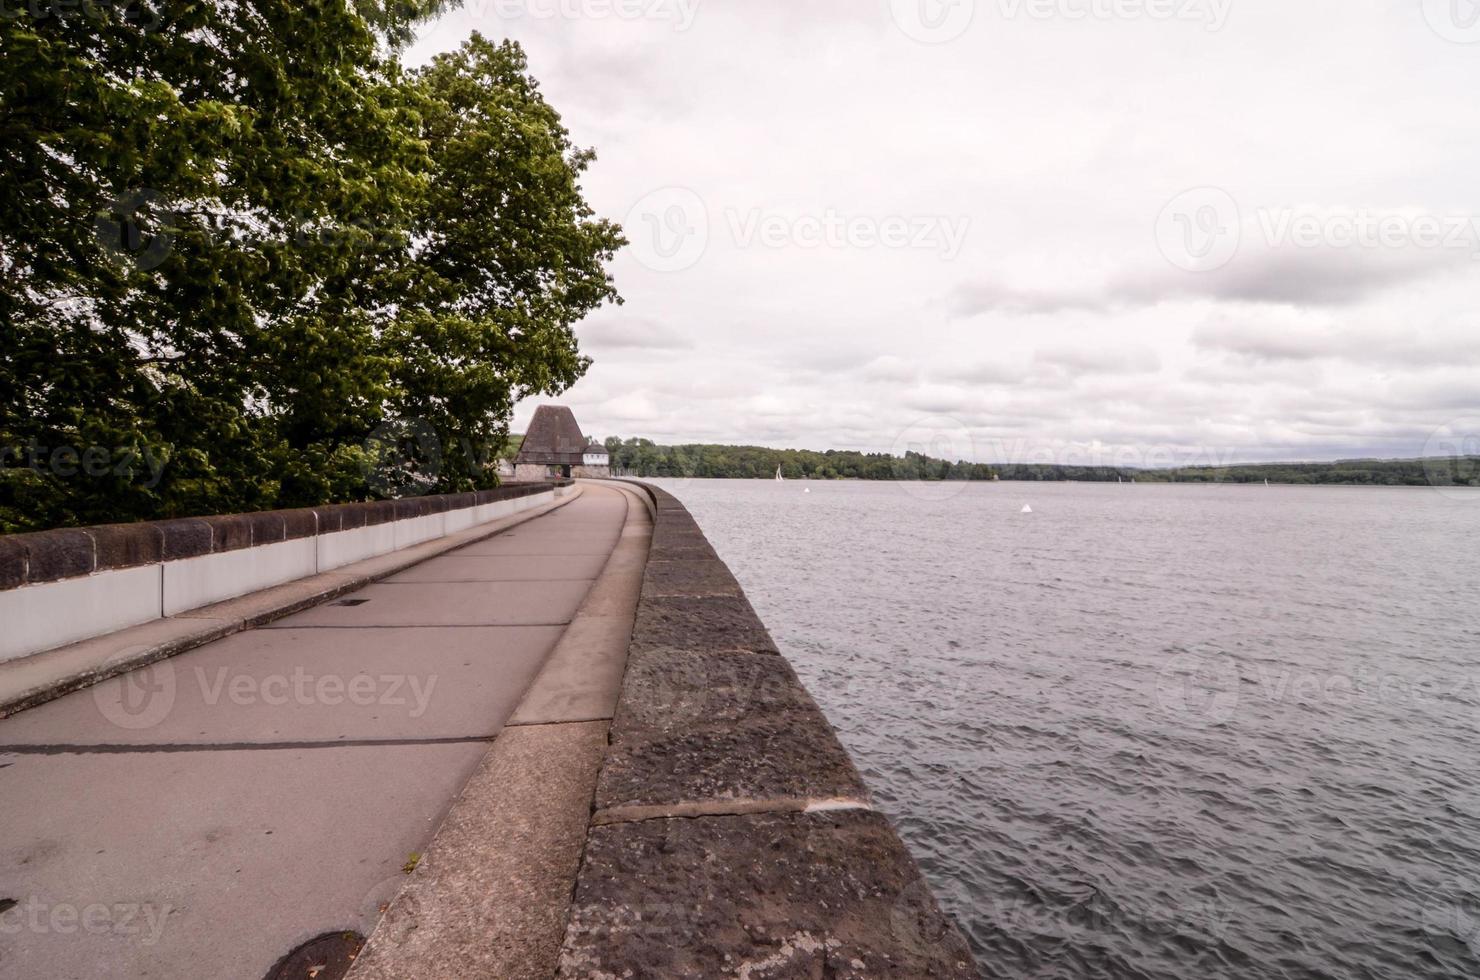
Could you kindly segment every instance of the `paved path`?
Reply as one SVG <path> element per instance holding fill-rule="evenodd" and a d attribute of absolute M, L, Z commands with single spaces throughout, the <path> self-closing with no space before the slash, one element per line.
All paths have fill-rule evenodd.
<path fill-rule="evenodd" d="M 591 588 L 616 549 L 638 498 L 609 487 L 590 485 L 568 506 L 331 602 L 0 721 L 0 976 L 7 978 L 175 977 L 260 979 L 290 948 L 330 930 L 369 932 L 432 836 L 547 660 L 549 667 L 524 709 L 530 723 L 611 715 L 593 702 L 615 701 L 615 685 L 603 681 L 594 692 L 579 650 L 604 628 L 593 621 L 551 658 L 582 602 L 602 613 L 635 600 L 635 593 L 606 599 Z M 607 662 L 593 672 L 620 678 L 620 666 Z"/>

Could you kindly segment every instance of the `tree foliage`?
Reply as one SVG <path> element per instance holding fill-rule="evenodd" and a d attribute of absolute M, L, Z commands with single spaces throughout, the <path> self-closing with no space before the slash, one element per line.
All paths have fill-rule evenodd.
<path fill-rule="evenodd" d="M 594 217 L 578 185 L 592 153 L 572 145 L 557 113 L 543 99 L 518 45 L 474 39 L 420 71 L 405 71 L 395 55 L 416 20 L 443 6 L 438 0 L 167 0 L 94 3 L 8 6 L 0 22 L 0 271 L 0 530 L 294 506 L 397 492 L 468 489 L 493 483 L 488 463 L 503 442 L 513 402 L 534 393 L 559 394 L 586 371 L 571 327 L 595 306 L 619 299 L 604 266 L 622 242 L 619 228 Z"/>
<path fill-rule="evenodd" d="M 778 466 L 786 479 L 838 479 L 928 481 L 1023 481 L 1237 483 L 1377 485 L 1392 486 L 1480 486 L 1480 457 L 1457 457 L 1420 460 L 1356 460 L 1332 462 L 1252 464 L 1218 467 L 1184 467 L 1172 469 L 1147 469 L 1076 465 L 984 463 L 942 460 L 909 451 L 904 456 L 846 451 L 817 451 L 703 444 L 661 446 L 648 439 L 611 437 L 604 440 L 615 471 L 632 476 L 747 479 L 773 479 Z"/>

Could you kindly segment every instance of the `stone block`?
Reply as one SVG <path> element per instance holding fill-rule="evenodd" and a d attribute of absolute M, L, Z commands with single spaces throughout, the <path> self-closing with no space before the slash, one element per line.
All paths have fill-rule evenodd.
<path fill-rule="evenodd" d="M 778 649 L 744 596 L 690 597 L 649 597 L 645 594 L 637 614 L 633 638 L 633 650 L 673 649 L 678 650 L 740 650 L 775 653 Z"/>
<path fill-rule="evenodd" d="M 201 521 L 210 527 L 212 535 L 211 553 L 219 553 L 233 551 L 251 547 L 252 541 L 252 522 L 247 515 L 220 515 L 200 518 Z"/>
<path fill-rule="evenodd" d="M 592 828 L 562 949 L 558 976 L 564 980 L 594 980 L 599 977 L 667 978 L 671 977 L 870 980 L 970 980 L 979 976 L 963 938 L 935 902 L 911 858 L 883 816 L 865 811 L 651 820 Z"/>
<path fill-rule="evenodd" d="M 724 563 L 716 560 L 653 560 L 648 562 L 643 581 L 644 594 L 654 598 L 664 597 L 741 596 L 743 592 L 738 582 Z"/>
<path fill-rule="evenodd" d="M 84 531 L 76 529 L 59 529 L 24 535 L 23 543 L 28 552 L 27 580 L 32 583 L 50 582 L 90 574 L 95 568 L 95 545 L 93 539 Z"/>
<path fill-rule="evenodd" d="M 811 800 L 865 799 L 868 791 L 828 722 L 783 658 L 761 654 L 679 654 L 645 653 L 631 656 L 612 732 L 612 742 L 597 791 L 597 810 L 638 807 L 667 809 L 751 801 L 792 801 L 798 810 Z"/>
<path fill-rule="evenodd" d="M 156 523 L 142 523 L 108 525 L 89 528 L 88 532 L 95 542 L 96 566 L 98 570 L 130 567 L 162 561 L 164 546 L 164 533 Z"/>
<path fill-rule="evenodd" d="M 155 526 L 159 529 L 162 535 L 162 558 L 167 561 L 196 557 L 212 553 L 212 527 L 200 518 L 187 518 L 156 522 Z"/>

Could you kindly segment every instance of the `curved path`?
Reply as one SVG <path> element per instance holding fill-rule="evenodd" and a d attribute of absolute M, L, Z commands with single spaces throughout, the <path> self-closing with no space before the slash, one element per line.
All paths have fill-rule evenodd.
<path fill-rule="evenodd" d="M 539 742 L 516 737 L 512 723 L 601 745 L 617 697 L 650 525 L 644 504 L 629 490 L 586 483 L 580 497 L 554 511 L 330 602 L 5 719 L 0 725 L 0 973 L 8 978 L 119 977 L 262 978 L 289 949 L 330 930 L 369 933 L 431 843 L 465 784 L 490 806 L 520 806 L 518 785 L 501 787 L 495 757 Z M 562 806 L 588 792 L 582 777 Z"/>

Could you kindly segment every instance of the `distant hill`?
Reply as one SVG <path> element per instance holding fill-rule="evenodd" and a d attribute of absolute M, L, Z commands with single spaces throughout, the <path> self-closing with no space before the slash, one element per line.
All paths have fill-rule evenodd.
<path fill-rule="evenodd" d="M 1452 458 L 1389 460 L 1364 459 L 1317 463 L 1274 463 L 1156 470 L 1108 467 L 952 462 L 913 453 L 900 457 L 887 454 L 844 451 L 779 450 L 763 447 L 702 444 L 664 446 L 645 439 L 605 439 L 615 471 L 638 477 L 683 477 L 749 479 L 772 479 L 779 466 L 786 479 L 928 480 L 1117 482 L 1252 483 L 1415 486 L 1436 485 L 1480 487 L 1480 456 Z"/>

